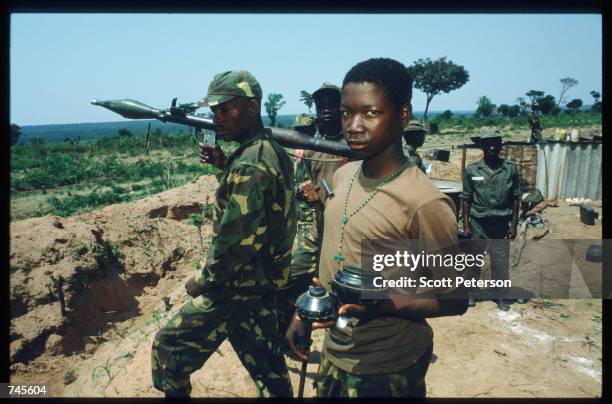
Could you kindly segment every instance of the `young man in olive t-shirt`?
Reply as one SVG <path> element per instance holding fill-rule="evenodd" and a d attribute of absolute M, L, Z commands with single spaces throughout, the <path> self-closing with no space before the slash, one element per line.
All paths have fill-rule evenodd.
<path fill-rule="evenodd" d="M 349 163 L 338 169 L 334 176 L 335 197 L 327 201 L 325 208 L 324 229 L 319 271 L 321 285 L 327 287 L 337 271 L 346 265 L 361 265 L 361 241 L 365 239 L 429 239 L 456 243 L 457 228 L 452 201 L 436 189 L 426 176 L 403 153 L 401 140 L 403 128 L 411 119 L 411 77 L 405 66 L 395 60 L 379 58 L 359 63 L 348 72 L 343 82 L 341 107 L 344 137 L 360 161 Z M 375 306 L 343 304 L 337 313 L 350 318 L 350 324 L 341 330 L 332 323 L 312 323 L 313 328 L 328 327 L 317 377 L 317 397 L 362 396 L 425 397 L 425 377 L 433 347 L 433 333 L 425 318 L 461 314 L 467 309 L 467 300 L 463 289 L 453 288 L 454 299 L 441 299 L 436 291 L 425 292 L 417 298 L 403 294 L 391 294 L 388 299 Z M 309 354 L 296 348 L 296 341 L 306 334 L 310 325 L 295 314 L 286 336 L 294 353 L 304 360 Z"/>

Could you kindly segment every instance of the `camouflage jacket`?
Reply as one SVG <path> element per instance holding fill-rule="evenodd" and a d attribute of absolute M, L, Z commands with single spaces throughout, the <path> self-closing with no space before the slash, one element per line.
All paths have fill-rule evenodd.
<path fill-rule="evenodd" d="M 530 111 L 527 116 L 527 118 L 528 122 L 532 129 L 537 129 L 541 130 L 541 127 L 540 122 L 538 116 L 534 113 Z"/>
<path fill-rule="evenodd" d="M 210 295 L 226 295 L 223 290 L 239 289 L 246 292 L 262 293 L 275 290 L 285 285 L 289 274 L 292 247 L 296 231 L 296 210 L 293 193 L 294 189 L 293 166 L 285 150 L 272 139 L 269 131 L 263 131 L 241 143 L 228 159 L 224 171 L 218 175 L 219 185 L 216 194 L 213 219 L 213 233 L 205 265 L 196 272 L 195 281 Z"/>
<path fill-rule="evenodd" d="M 295 192 L 298 205 L 297 204 L 298 214 L 298 222 L 309 223 L 313 223 L 316 209 L 316 202 L 308 202 L 303 195 L 302 191 L 300 189 L 300 185 L 305 182 L 312 181 L 308 168 L 306 165 L 306 160 L 302 159 L 296 162 L 295 175 Z"/>

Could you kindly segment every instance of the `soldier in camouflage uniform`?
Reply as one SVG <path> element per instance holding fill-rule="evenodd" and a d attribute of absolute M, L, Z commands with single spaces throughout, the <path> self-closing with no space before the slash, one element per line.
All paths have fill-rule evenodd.
<path fill-rule="evenodd" d="M 425 139 L 426 131 L 422 124 L 417 120 L 411 120 L 408 125 L 404 128 L 403 137 L 403 144 L 404 154 L 408 156 L 416 166 L 425 172 L 425 168 L 423 165 L 423 160 L 416 150 L 423 145 Z"/>
<path fill-rule="evenodd" d="M 297 232 L 293 247 L 291 269 L 288 285 L 279 292 L 277 301 L 280 320 L 280 330 L 284 334 L 293 314 L 295 301 L 308 287 L 315 272 L 319 247 L 318 242 L 313 233 L 313 228 L 316 211 L 316 193 L 312 185 L 311 179 L 303 157 L 304 150 L 296 150 L 295 155 L 295 194 L 297 202 L 298 217 L 297 222 Z M 293 130 L 312 136 L 316 133 L 316 128 L 314 120 L 309 114 L 298 114 L 293 125 Z"/>
<path fill-rule="evenodd" d="M 214 206 L 213 233 L 205 263 L 185 285 L 188 293 L 192 297 L 155 337 L 152 349 L 152 369 L 153 385 L 168 396 L 187 396 L 191 393 L 190 375 L 201 367 L 227 337 L 239 358 L 254 380 L 260 397 L 291 396 L 292 390 L 284 358 L 281 352 L 275 299 L 276 291 L 287 283 L 296 224 L 296 214 L 293 194 L 294 180 L 291 162 L 284 149 L 273 140 L 270 133 L 264 129 L 261 119 L 261 87 L 253 76 L 245 71 L 229 71 L 215 75 L 208 89 L 208 94 L 198 105 L 211 107 L 219 136 L 225 140 L 240 142 L 238 147 L 227 159 L 218 146 L 200 144 L 200 161 L 211 163 L 224 171 L 216 175 L 219 183 Z"/>
<path fill-rule="evenodd" d="M 312 278 L 318 275 L 317 269 L 323 222 L 323 209 L 327 197 L 322 183 L 324 179 L 333 190 L 332 178 L 336 169 L 347 161 L 343 157 L 321 152 L 305 150 L 296 169 L 296 196 L 300 204 L 299 224 L 298 234 L 294 248 L 289 285 L 289 289 L 283 293 L 284 299 L 279 299 L 279 309 L 284 313 L 282 325 L 283 332 L 288 325 L 294 310 L 293 306 L 297 297 L 306 291 L 311 282 Z M 316 124 L 317 131 L 313 137 L 337 141 L 345 143 L 342 133 L 340 111 L 340 88 L 330 83 L 326 82 L 312 94 L 317 113 Z"/>
<path fill-rule="evenodd" d="M 343 157 L 326 153 L 306 150 L 304 154 L 305 168 L 311 180 L 312 185 L 317 193 L 313 195 L 313 203 L 316 208 L 313 229 L 313 237 L 318 240 L 322 240 L 323 222 L 323 210 L 327 199 L 327 195 L 322 183 L 324 179 L 333 191 L 334 186 L 332 180 L 334 172 L 348 160 Z M 332 83 L 324 82 L 321 87 L 312 93 L 317 115 L 316 120 L 317 132 L 314 137 L 345 143 L 347 143 L 343 136 L 340 109 L 340 89 Z"/>
<path fill-rule="evenodd" d="M 311 115 L 304 113 L 300 114 L 296 115 L 293 126 L 292 125 L 293 129 L 301 133 L 305 134 L 309 136 L 314 136 L 316 132 L 316 126 L 315 121 Z"/>
<path fill-rule="evenodd" d="M 534 102 L 527 116 L 527 119 L 531 129 L 531 133 L 529 141 L 531 143 L 537 143 L 542 141 L 541 125 L 538 116 L 537 111 L 538 103 Z"/>

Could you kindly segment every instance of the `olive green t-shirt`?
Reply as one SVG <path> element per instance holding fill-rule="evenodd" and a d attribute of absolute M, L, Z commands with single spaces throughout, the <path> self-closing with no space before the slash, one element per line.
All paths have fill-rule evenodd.
<path fill-rule="evenodd" d="M 337 170 L 334 176 L 335 197 L 327 200 L 325 208 L 325 226 L 320 260 L 319 275 L 323 286 L 330 289 L 330 281 L 343 265 L 361 265 L 361 241 L 365 239 L 388 239 L 401 240 L 408 239 L 453 240 L 456 244 L 457 230 L 453 201 L 440 192 L 424 173 L 408 159 L 400 175 L 380 188 L 373 198 L 356 214 L 349 219 L 345 226 L 342 253 L 345 258 L 340 264 L 335 259 L 341 234 L 341 218 L 349 184 L 362 161 L 348 163 Z M 354 374 L 381 374 L 397 372 L 413 364 L 431 347 L 433 336 L 432 330 L 426 321 L 417 322 L 397 317 L 382 317 L 363 322 L 351 318 L 350 325 L 342 329 L 334 327 L 327 329 L 323 350 L 327 358 L 339 368 Z M 368 194 L 383 180 L 367 178 L 361 173 L 353 181 L 347 205 L 347 212 L 352 212 L 368 198 Z"/>

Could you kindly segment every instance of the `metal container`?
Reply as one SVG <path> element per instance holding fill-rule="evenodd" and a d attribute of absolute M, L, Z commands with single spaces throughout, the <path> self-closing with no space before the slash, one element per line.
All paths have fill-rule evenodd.
<path fill-rule="evenodd" d="M 334 278 L 331 282 L 331 293 L 336 297 L 340 304 L 360 304 L 371 305 L 380 303 L 384 297 L 380 295 L 387 288 L 378 288 L 373 286 L 373 280 L 377 273 L 370 271 L 363 271 L 360 267 L 347 265 L 335 274 Z"/>
<path fill-rule="evenodd" d="M 336 298 L 325 289 L 325 288 L 317 286 L 310 286 L 308 291 L 299 296 L 295 303 L 296 311 L 300 317 L 308 321 L 314 322 L 315 321 L 320 322 L 331 321 L 337 319 L 337 314 L 338 304 Z"/>
<path fill-rule="evenodd" d="M 589 205 L 583 204 L 584 205 L 580 205 L 580 219 L 582 223 L 589 225 L 593 225 L 595 224 L 595 220 L 598 216 L 598 213 L 591 207 Z"/>

